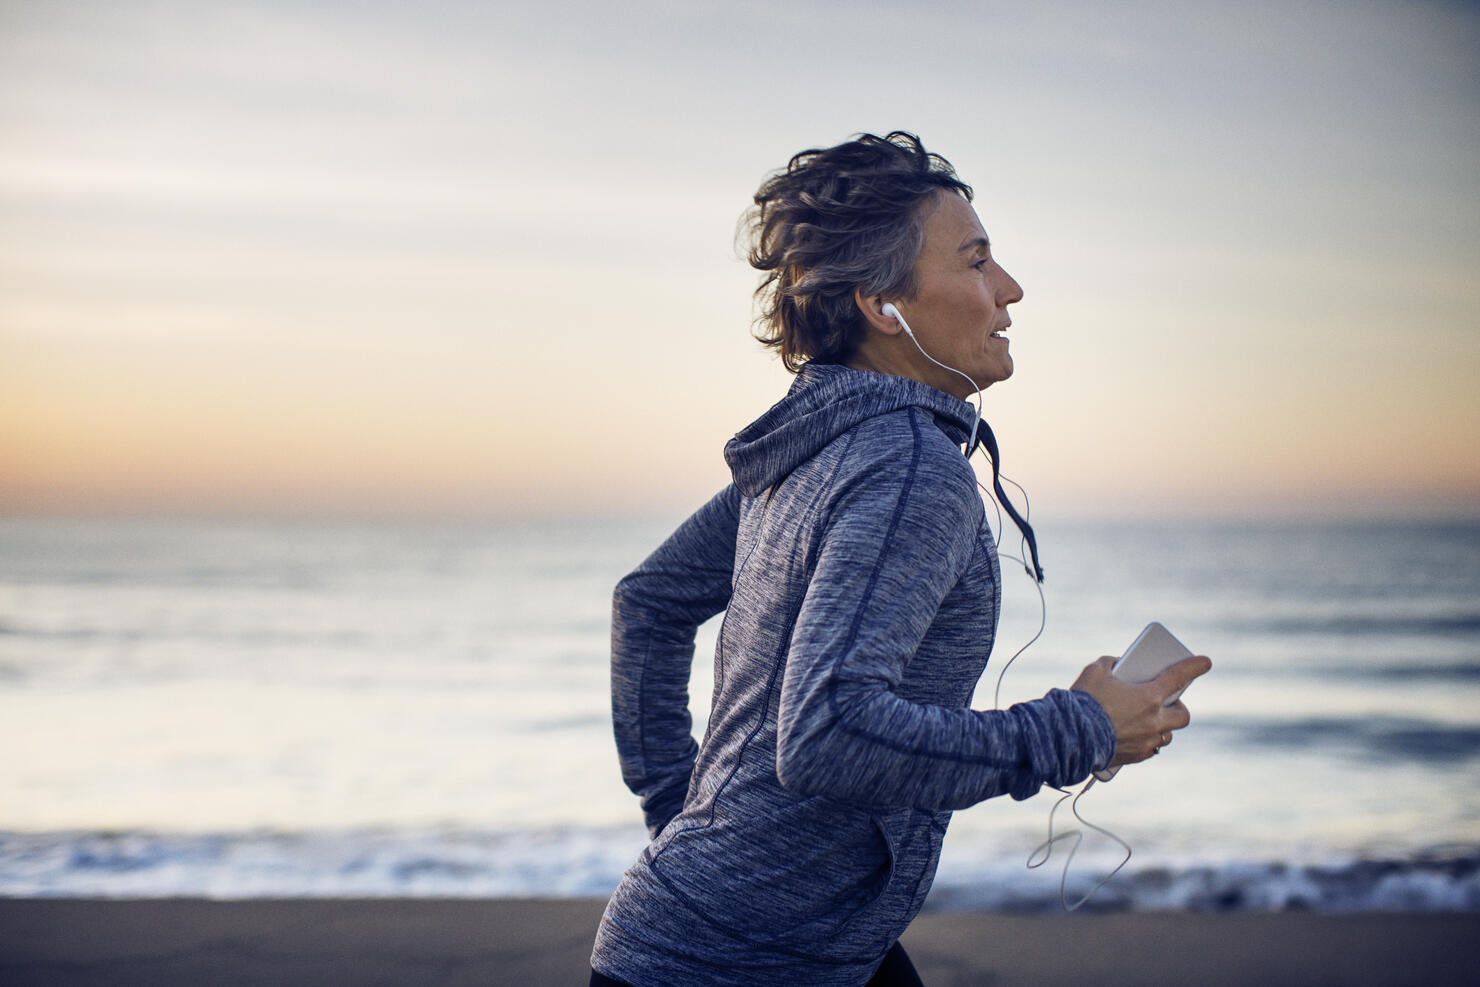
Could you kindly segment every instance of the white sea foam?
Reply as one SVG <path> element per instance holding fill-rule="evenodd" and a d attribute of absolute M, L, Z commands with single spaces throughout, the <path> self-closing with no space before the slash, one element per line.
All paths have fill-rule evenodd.
<path fill-rule="evenodd" d="M 212 834 L 112 833 L 0 833 L 0 895 L 24 897 L 201 897 L 223 899 L 274 897 L 606 897 L 646 840 L 637 827 L 493 833 L 438 830 Z M 1178 867 L 1150 864 L 1129 868 L 1090 899 L 1089 909 L 1303 910 L 1336 911 L 1388 910 L 1425 911 L 1480 910 L 1480 846 L 1435 849 L 1408 860 L 1351 860 L 1296 866 L 1275 862 Z M 1061 907 L 1059 877 L 998 859 L 942 868 L 927 907 L 942 909 L 1054 910 Z M 1070 901 L 1086 893 L 1104 873 L 1093 862 L 1077 862 L 1064 885 Z"/>

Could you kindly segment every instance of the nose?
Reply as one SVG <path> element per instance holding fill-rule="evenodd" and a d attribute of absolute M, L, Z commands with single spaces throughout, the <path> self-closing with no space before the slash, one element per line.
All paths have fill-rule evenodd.
<path fill-rule="evenodd" d="M 1019 283 L 1004 269 L 999 266 L 1000 280 L 997 289 L 997 300 L 1000 307 L 1021 301 L 1023 297 L 1023 291 Z"/>

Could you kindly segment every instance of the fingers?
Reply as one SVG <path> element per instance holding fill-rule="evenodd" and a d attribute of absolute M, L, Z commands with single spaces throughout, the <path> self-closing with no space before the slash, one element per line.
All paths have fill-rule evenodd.
<path fill-rule="evenodd" d="M 1211 668 L 1211 662 L 1206 656 L 1195 656 L 1174 664 L 1155 679 L 1142 683 L 1126 683 L 1114 678 L 1112 668 L 1118 660 L 1112 656 L 1103 656 L 1084 668 L 1073 687 L 1087 692 L 1100 703 L 1115 727 L 1117 747 L 1111 764 L 1137 763 L 1154 756 L 1172 741 L 1174 732 L 1190 724 L 1190 712 L 1179 699 L 1169 703 L 1168 699 Z"/>
<path fill-rule="evenodd" d="M 1132 763 L 1143 761 L 1155 756 L 1171 741 L 1171 734 L 1169 730 L 1157 735 L 1152 735 L 1134 746 L 1138 753 L 1132 758 L 1128 758 Z"/>
<path fill-rule="evenodd" d="M 1127 762 L 1134 763 L 1151 758 L 1173 742 L 1176 731 L 1182 729 L 1190 723 L 1190 713 L 1183 703 L 1178 701 L 1169 706 L 1159 707 L 1150 727 L 1137 741 L 1126 745 L 1127 750 L 1138 750 L 1137 754 L 1126 758 Z"/>
<path fill-rule="evenodd" d="M 1177 730 L 1186 727 L 1190 722 L 1190 710 L 1179 700 L 1174 703 L 1163 708 L 1163 722 L 1167 730 Z"/>
<path fill-rule="evenodd" d="M 1168 730 L 1163 732 L 1150 742 L 1149 748 L 1144 756 L 1141 760 L 1148 759 L 1155 756 L 1160 753 L 1162 749 L 1169 745 L 1172 741 L 1173 737 L 1172 731 Z"/>
<path fill-rule="evenodd" d="M 1175 731 L 1188 726 L 1191 718 L 1187 707 L 1180 699 L 1167 703 L 1168 698 L 1186 688 L 1189 683 L 1210 670 L 1212 662 L 1205 656 L 1194 656 L 1173 665 L 1152 681 L 1136 685 L 1120 684 L 1101 690 L 1090 690 L 1110 714 L 1117 732 L 1117 749 L 1112 764 L 1136 763 L 1153 757 L 1172 742 Z M 1098 676 L 1107 672 L 1116 660 L 1103 658 L 1086 668 L 1081 678 Z M 1136 696 L 1132 702 L 1127 693 Z"/>
<path fill-rule="evenodd" d="M 1117 659 L 1112 656 L 1103 656 L 1084 667 L 1071 688 L 1094 693 L 1099 685 L 1111 678 L 1113 665 Z"/>
<path fill-rule="evenodd" d="M 1193 656 L 1173 664 L 1165 670 L 1154 680 L 1158 691 L 1165 697 L 1169 697 L 1182 691 L 1193 681 L 1211 669 L 1211 660 L 1205 656 Z"/>

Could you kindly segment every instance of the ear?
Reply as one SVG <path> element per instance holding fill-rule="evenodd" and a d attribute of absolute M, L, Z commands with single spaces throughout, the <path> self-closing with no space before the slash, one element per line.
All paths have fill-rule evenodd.
<path fill-rule="evenodd" d="M 873 330 L 892 336 L 902 334 L 902 329 L 898 321 L 892 317 L 883 314 L 882 307 L 888 299 L 880 295 L 864 295 L 861 288 L 856 288 L 854 294 L 855 302 L 866 324 Z"/>

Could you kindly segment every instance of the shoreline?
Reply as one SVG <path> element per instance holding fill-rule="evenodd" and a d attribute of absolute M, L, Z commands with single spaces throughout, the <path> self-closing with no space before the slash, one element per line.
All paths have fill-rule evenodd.
<path fill-rule="evenodd" d="M 120 899 L 0 898 L 0 982 L 12 987 L 125 985 L 333 985 L 586 984 L 590 944 L 605 902 L 600 899 Z M 1480 961 L 1480 913 L 1121 912 L 1086 915 L 1026 915 L 995 912 L 926 911 L 902 939 L 928 987 L 1082 984 L 1115 985 L 1363 985 L 1468 983 Z"/>

